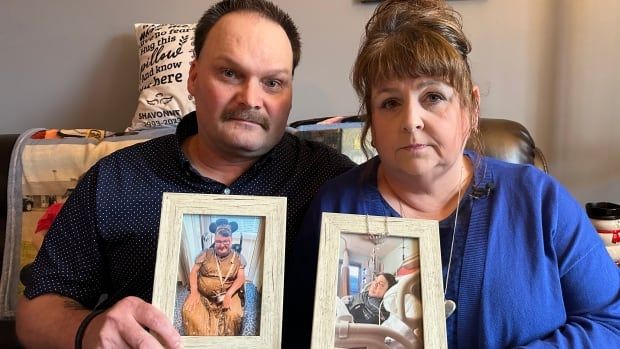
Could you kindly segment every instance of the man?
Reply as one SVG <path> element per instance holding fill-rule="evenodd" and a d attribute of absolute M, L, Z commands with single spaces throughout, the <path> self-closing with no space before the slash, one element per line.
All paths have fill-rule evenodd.
<path fill-rule="evenodd" d="M 389 289 L 396 284 L 396 279 L 391 273 L 378 273 L 375 277 L 367 290 L 353 295 L 343 297 L 342 299 L 353 318 L 355 323 L 359 323 L 380 324 L 388 318 L 389 314 L 383 304 L 384 296 Z"/>
<path fill-rule="evenodd" d="M 237 292 L 243 285 L 245 281 L 244 269 L 246 265 L 246 261 L 242 255 L 232 250 L 232 233 L 238 229 L 237 223 L 233 221 L 229 223 L 227 219 L 219 219 L 210 225 L 214 233 L 214 245 L 200 254 L 190 272 L 189 278 L 190 292 L 183 306 L 182 312 L 183 322 L 187 335 L 192 336 L 234 336 L 240 334 L 243 311 L 240 298 Z"/>
<path fill-rule="evenodd" d="M 162 313 L 150 304 L 152 291 L 162 192 L 176 192 L 287 196 L 287 247 L 291 246 L 309 201 L 323 182 L 345 171 L 355 164 L 326 146 L 301 140 L 284 132 L 292 101 L 292 77 L 300 56 L 300 40 L 295 26 L 289 16 L 274 5 L 264 0 L 224 0 L 211 7 L 197 25 L 195 39 L 196 58 L 190 69 L 188 88 L 196 101 L 196 112 L 188 114 L 178 125 L 176 133 L 123 149 L 103 159 L 92 167 L 80 182 L 47 235 L 33 266 L 34 281 L 25 291 L 25 296 L 18 305 L 16 323 L 18 338 L 27 347 L 150 347 L 179 347 L 181 337 Z M 101 294 L 107 294 L 107 299 L 98 303 Z M 145 328 L 157 334 L 152 336 Z"/>

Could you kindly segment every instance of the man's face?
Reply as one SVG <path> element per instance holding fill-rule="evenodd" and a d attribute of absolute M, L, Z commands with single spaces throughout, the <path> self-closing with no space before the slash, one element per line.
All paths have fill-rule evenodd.
<path fill-rule="evenodd" d="M 225 257 L 226 256 L 230 253 L 232 241 L 232 237 L 229 236 L 227 237 L 219 235 L 215 235 L 214 245 L 215 251 L 217 256 L 221 257 Z"/>
<path fill-rule="evenodd" d="M 369 296 L 379 298 L 383 298 L 389 286 L 387 279 L 382 275 L 378 275 L 373 281 L 369 289 Z"/>
<path fill-rule="evenodd" d="M 287 35 L 279 25 L 254 13 L 242 12 L 233 12 L 224 16 L 216 23 L 208 34 L 199 56 L 191 65 L 188 83 L 188 91 L 195 97 L 198 126 L 199 143 L 217 154 L 234 159 L 256 158 L 266 153 L 278 143 L 284 133 L 292 102 L 293 53 Z"/>

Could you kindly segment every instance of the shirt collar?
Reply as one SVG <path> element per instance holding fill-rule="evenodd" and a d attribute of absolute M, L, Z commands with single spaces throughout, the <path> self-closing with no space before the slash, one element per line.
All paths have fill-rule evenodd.
<path fill-rule="evenodd" d="M 183 168 L 188 176 L 192 173 L 196 175 L 200 175 L 193 169 L 188 159 L 183 151 L 182 145 L 185 140 L 191 136 L 197 133 L 197 120 L 195 111 L 193 111 L 183 117 L 177 126 L 175 136 L 176 134 L 177 144 L 176 150 L 181 167 Z"/>

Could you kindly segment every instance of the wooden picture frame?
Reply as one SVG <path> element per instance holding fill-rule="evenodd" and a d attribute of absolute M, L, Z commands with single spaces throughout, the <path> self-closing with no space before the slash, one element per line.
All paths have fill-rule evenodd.
<path fill-rule="evenodd" d="M 332 213 L 323 213 L 321 225 L 321 235 L 315 297 L 312 342 L 312 349 L 340 347 L 372 347 L 383 348 L 386 340 L 398 340 L 407 348 L 447 348 L 446 326 L 438 222 L 433 220 L 425 220 Z M 366 269 L 374 269 L 374 275 L 380 270 L 400 275 L 398 282 L 384 294 L 380 307 L 392 304 L 383 324 L 355 323 L 352 309 L 344 304 L 350 297 L 340 298 L 346 289 L 358 289 L 357 287 L 343 286 L 343 280 L 355 282 L 356 271 L 349 273 L 344 267 L 349 265 L 349 260 L 369 249 Z M 391 317 L 394 325 L 399 321 L 408 327 L 400 332 L 389 326 L 385 326 Z M 395 262 L 402 257 L 402 263 Z"/>
<path fill-rule="evenodd" d="M 154 281 L 152 304 L 161 310 L 175 325 L 181 334 L 183 348 L 206 348 L 237 347 L 263 349 L 281 347 L 281 334 L 284 271 L 284 253 L 286 229 L 286 197 L 274 197 L 204 194 L 164 193 L 163 197 Z M 245 272 L 245 303 L 243 321 L 251 320 L 249 300 L 254 300 L 255 309 L 251 314 L 259 314 L 254 319 L 257 323 L 254 333 L 228 336 L 191 336 L 183 334 L 185 327 L 181 313 L 185 299 L 188 293 L 188 268 L 192 269 L 196 257 L 209 248 L 204 243 L 206 234 L 216 235 L 205 231 L 210 224 L 223 218 L 234 222 L 241 231 L 243 222 L 237 224 L 237 220 L 248 220 L 250 226 L 255 225 L 257 231 L 251 245 L 252 239 L 246 235 L 239 239 L 233 230 L 232 249 L 239 248 L 239 255 L 243 255 L 246 262 Z M 248 246 L 253 246 L 251 255 L 245 255 Z M 250 298 L 250 289 L 256 289 L 254 295 Z M 241 324 L 245 332 L 245 323 Z"/>

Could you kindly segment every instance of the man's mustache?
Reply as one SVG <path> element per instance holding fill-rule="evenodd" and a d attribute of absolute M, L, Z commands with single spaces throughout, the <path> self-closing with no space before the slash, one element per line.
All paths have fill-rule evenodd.
<path fill-rule="evenodd" d="M 267 132 L 270 128 L 270 121 L 268 117 L 262 113 L 258 111 L 254 110 L 244 110 L 240 111 L 225 111 L 222 116 L 222 121 L 237 120 L 246 121 L 258 124 Z"/>

